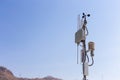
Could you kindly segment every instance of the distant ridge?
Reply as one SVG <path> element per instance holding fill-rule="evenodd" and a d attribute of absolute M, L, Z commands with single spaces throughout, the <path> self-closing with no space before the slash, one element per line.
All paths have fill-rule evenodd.
<path fill-rule="evenodd" d="M 13 73 L 9 70 L 6 68 L 2 66 L 0 66 L 0 80 L 62 80 L 62 79 L 51 77 L 53 76 L 49 76 L 42 78 L 25 78 L 15 77 Z"/>

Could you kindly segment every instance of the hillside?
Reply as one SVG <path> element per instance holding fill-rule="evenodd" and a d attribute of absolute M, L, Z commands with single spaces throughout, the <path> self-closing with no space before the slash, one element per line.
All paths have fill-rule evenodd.
<path fill-rule="evenodd" d="M 49 76 L 42 78 L 30 78 L 32 79 L 28 78 L 23 78 L 15 77 L 13 73 L 9 70 L 6 68 L 2 66 L 0 66 L 0 80 L 63 80 L 61 79 L 55 78 L 51 76 Z"/>

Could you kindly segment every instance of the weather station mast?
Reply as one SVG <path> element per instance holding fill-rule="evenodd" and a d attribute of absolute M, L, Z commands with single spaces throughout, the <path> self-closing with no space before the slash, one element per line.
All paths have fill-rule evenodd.
<path fill-rule="evenodd" d="M 88 43 L 88 50 L 85 48 L 87 48 L 86 45 L 86 36 L 87 38 L 89 31 L 88 33 L 87 24 L 87 17 L 90 17 L 90 14 L 86 14 L 84 13 L 82 14 L 82 18 L 80 21 L 80 15 L 78 15 L 78 18 L 77 31 L 75 34 L 75 42 L 77 45 L 77 63 L 78 65 L 80 60 L 82 64 L 83 76 L 83 80 L 87 80 L 88 73 L 88 69 L 90 65 L 91 67 L 94 63 L 94 58 L 93 60 L 94 54 L 95 47 L 94 49 L 95 43 L 91 41 L 89 42 Z M 79 50 L 79 46 L 81 46 L 82 47 L 80 53 Z M 89 59 L 91 56 L 91 62 L 90 64 L 90 59 Z M 79 55 L 80 57 L 82 59 L 79 59 Z M 90 53 L 89 55 L 87 54 Z"/>

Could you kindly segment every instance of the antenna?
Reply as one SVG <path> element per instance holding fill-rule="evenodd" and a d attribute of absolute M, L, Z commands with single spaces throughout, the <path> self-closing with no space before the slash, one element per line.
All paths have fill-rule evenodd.
<path fill-rule="evenodd" d="M 78 20 L 77 25 L 77 30 L 79 30 L 80 22 L 80 15 L 78 15 L 77 22 Z"/>
<path fill-rule="evenodd" d="M 77 18 L 77 32 L 81 27 L 82 22 L 81 24 L 80 22 L 80 13 Z M 79 62 L 79 41 L 75 41 L 77 42 L 77 65 Z M 77 35 L 77 34 L 76 33 L 76 35 Z M 79 35 L 78 34 L 78 36 L 79 36 Z M 76 40 L 77 40 L 77 39 L 76 38 Z"/>
<path fill-rule="evenodd" d="M 79 64 L 79 44 L 77 44 L 77 64 Z"/>
<path fill-rule="evenodd" d="M 83 66 L 83 80 L 86 80 L 86 76 L 88 76 L 88 66 L 92 66 L 94 63 L 94 58 L 93 60 L 94 55 L 94 51 L 95 49 L 94 44 L 95 46 L 94 42 L 89 42 L 88 45 L 88 50 L 86 50 L 86 37 L 88 34 L 88 30 L 86 24 L 87 26 L 87 19 L 85 18 L 90 17 L 90 14 L 86 14 L 84 12 L 81 20 L 81 24 L 80 21 L 80 15 L 78 15 L 77 31 L 75 34 L 75 42 L 77 45 L 77 64 L 79 64 L 79 47 L 80 43 L 82 43 L 81 56 L 81 62 Z M 90 54 L 92 62 L 93 63 L 89 64 L 89 57 L 87 53 L 90 52 Z"/>
<path fill-rule="evenodd" d="M 80 19 L 80 15 L 78 15 L 77 22 L 78 20 L 77 26 L 77 30 L 79 30 L 81 26 Z"/>

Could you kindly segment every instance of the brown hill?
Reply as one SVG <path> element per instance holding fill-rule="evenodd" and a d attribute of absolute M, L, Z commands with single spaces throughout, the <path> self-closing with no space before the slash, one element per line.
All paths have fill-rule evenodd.
<path fill-rule="evenodd" d="M 2 66 L 0 66 L 0 80 L 63 80 L 61 79 L 55 78 L 51 76 L 49 76 L 42 78 L 31 78 L 33 79 L 27 78 L 21 78 L 15 77 L 11 71 L 6 68 Z"/>
<path fill-rule="evenodd" d="M 46 76 L 48 77 L 40 78 L 31 78 L 33 79 L 27 78 L 18 78 L 18 80 L 63 80 L 61 79 L 55 78 L 51 76 Z"/>
<path fill-rule="evenodd" d="M 14 77 L 13 73 L 11 71 L 4 67 L 0 66 L 0 80 L 17 80 L 16 77 Z"/>

